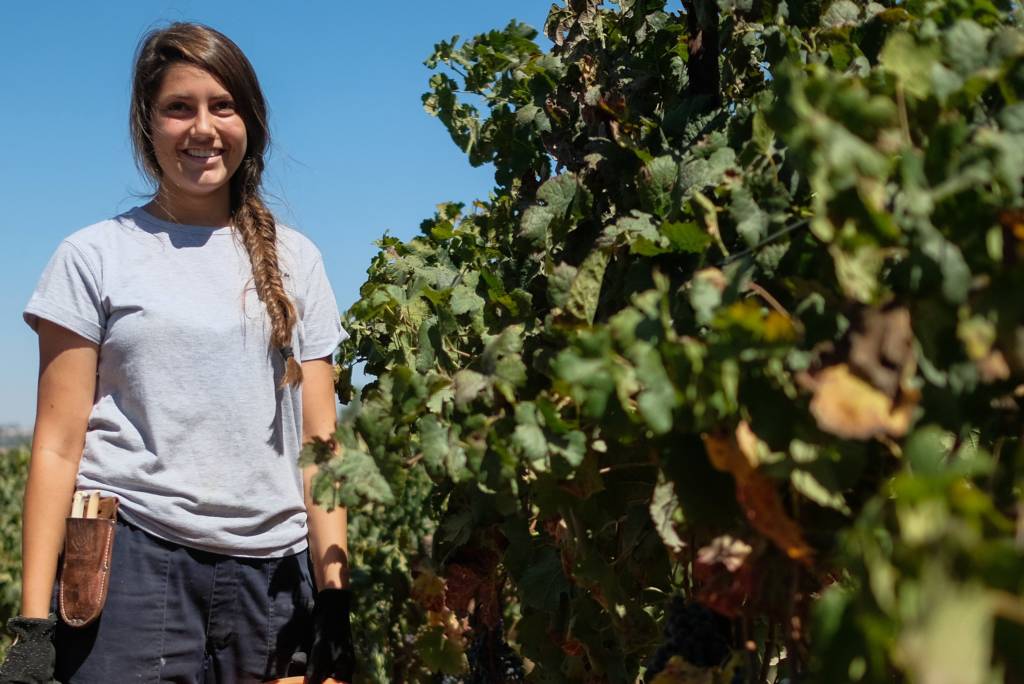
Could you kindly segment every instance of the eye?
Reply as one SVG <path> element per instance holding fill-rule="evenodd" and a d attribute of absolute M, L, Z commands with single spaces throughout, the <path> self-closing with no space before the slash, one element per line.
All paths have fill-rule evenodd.
<path fill-rule="evenodd" d="M 185 102 L 177 101 L 172 102 L 165 106 L 166 111 L 171 112 L 178 112 L 187 111 L 188 107 Z"/>
<path fill-rule="evenodd" d="M 224 111 L 229 112 L 234 111 L 235 107 L 234 102 L 230 101 L 224 101 L 217 103 L 213 108 L 218 111 Z"/>

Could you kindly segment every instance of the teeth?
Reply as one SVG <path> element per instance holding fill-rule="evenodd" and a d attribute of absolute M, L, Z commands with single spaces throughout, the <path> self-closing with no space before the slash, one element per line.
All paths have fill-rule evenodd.
<path fill-rule="evenodd" d="M 190 156 L 207 158 L 215 156 L 220 153 L 220 151 L 211 149 L 207 150 L 197 149 L 189 149 L 185 152 Z"/>

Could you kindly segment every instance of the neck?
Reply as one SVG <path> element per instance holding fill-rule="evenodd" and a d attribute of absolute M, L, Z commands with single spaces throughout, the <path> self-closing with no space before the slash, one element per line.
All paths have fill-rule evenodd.
<path fill-rule="evenodd" d="M 227 184 L 207 195 L 188 195 L 178 192 L 175 188 L 161 185 L 152 201 L 144 207 L 147 211 L 160 219 L 182 224 L 202 226 L 225 226 L 231 222 L 229 189 Z"/>

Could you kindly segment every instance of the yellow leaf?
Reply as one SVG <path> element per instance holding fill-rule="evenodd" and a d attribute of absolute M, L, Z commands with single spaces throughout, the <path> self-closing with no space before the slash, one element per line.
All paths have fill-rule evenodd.
<path fill-rule="evenodd" d="M 957 335 L 963 344 L 966 354 L 970 360 L 977 362 L 985 358 L 990 352 L 997 336 L 995 325 L 990 321 L 978 315 L 970 317 L 962 316 L 957 326 Z"/>
<path fill-rule="evenodd" d="M 790 341 L 796 338 L 796 332 L 791 319 L 776 311 L 772 311 L 765 317 L 763 328 L 763 334 L 765 341 L 770 343 Z"/>
<path fill-rule="evenodd" d="M 736 442 L 740 451 L 751 467 L 756 468 L 759 464 L 760 460 L 759 453 L 763 444 L 754 433 L 746 421 L 742 421 L 737 425 L 736 432 Z"/>
<path fill-rule="evenodd" d="M 732 474 L 738 480 L 744 479 L 753 471 L 752 465 L 740 450 L 735 440 L 731 435 L 711 434 L 703 434 L 702 438 L 711 464 L 718 470 Z"/>
<path fill-rule="evenodd" d="M 902 403 L 894 406 L 892 400 L 868 383 L 851 373 L 847 364 L 838 364 L 824 369 L 813 378 L 815 388 L 809 409 L 822 430 L 843 438 L 866 440 L 887 435 L 897 437 L 905 435 L 909 426 L 912 411 L 917 397 L 909 392 Z"/>

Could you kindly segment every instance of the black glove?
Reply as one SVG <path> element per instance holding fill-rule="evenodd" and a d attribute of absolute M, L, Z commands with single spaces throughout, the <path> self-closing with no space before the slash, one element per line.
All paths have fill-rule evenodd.
<path fill-rule="evenodd" d="M 55 650 L 52 642 L 56 624 L 56 616 L 52 614 L 47 618 L 30 618 L 18 616 L 8 619 L 7 629 L 17 637 L 14 643 L 8 650 L 5 661 L 0 666 L 0 684 L 48 684 L 53 681 L 55 662 Z"/>
<path fill-rule="evenodd" d="M 355 659 L 352 636 L 350 617 L 352 594 L 349 589 L 326 588 L 320 591 L 316 596 L 312 620 L 313 636 L 305 674 L 308 684 L 321 684 L 328 676 L 343 682 L 351 682 L 354 674 Z"/>

